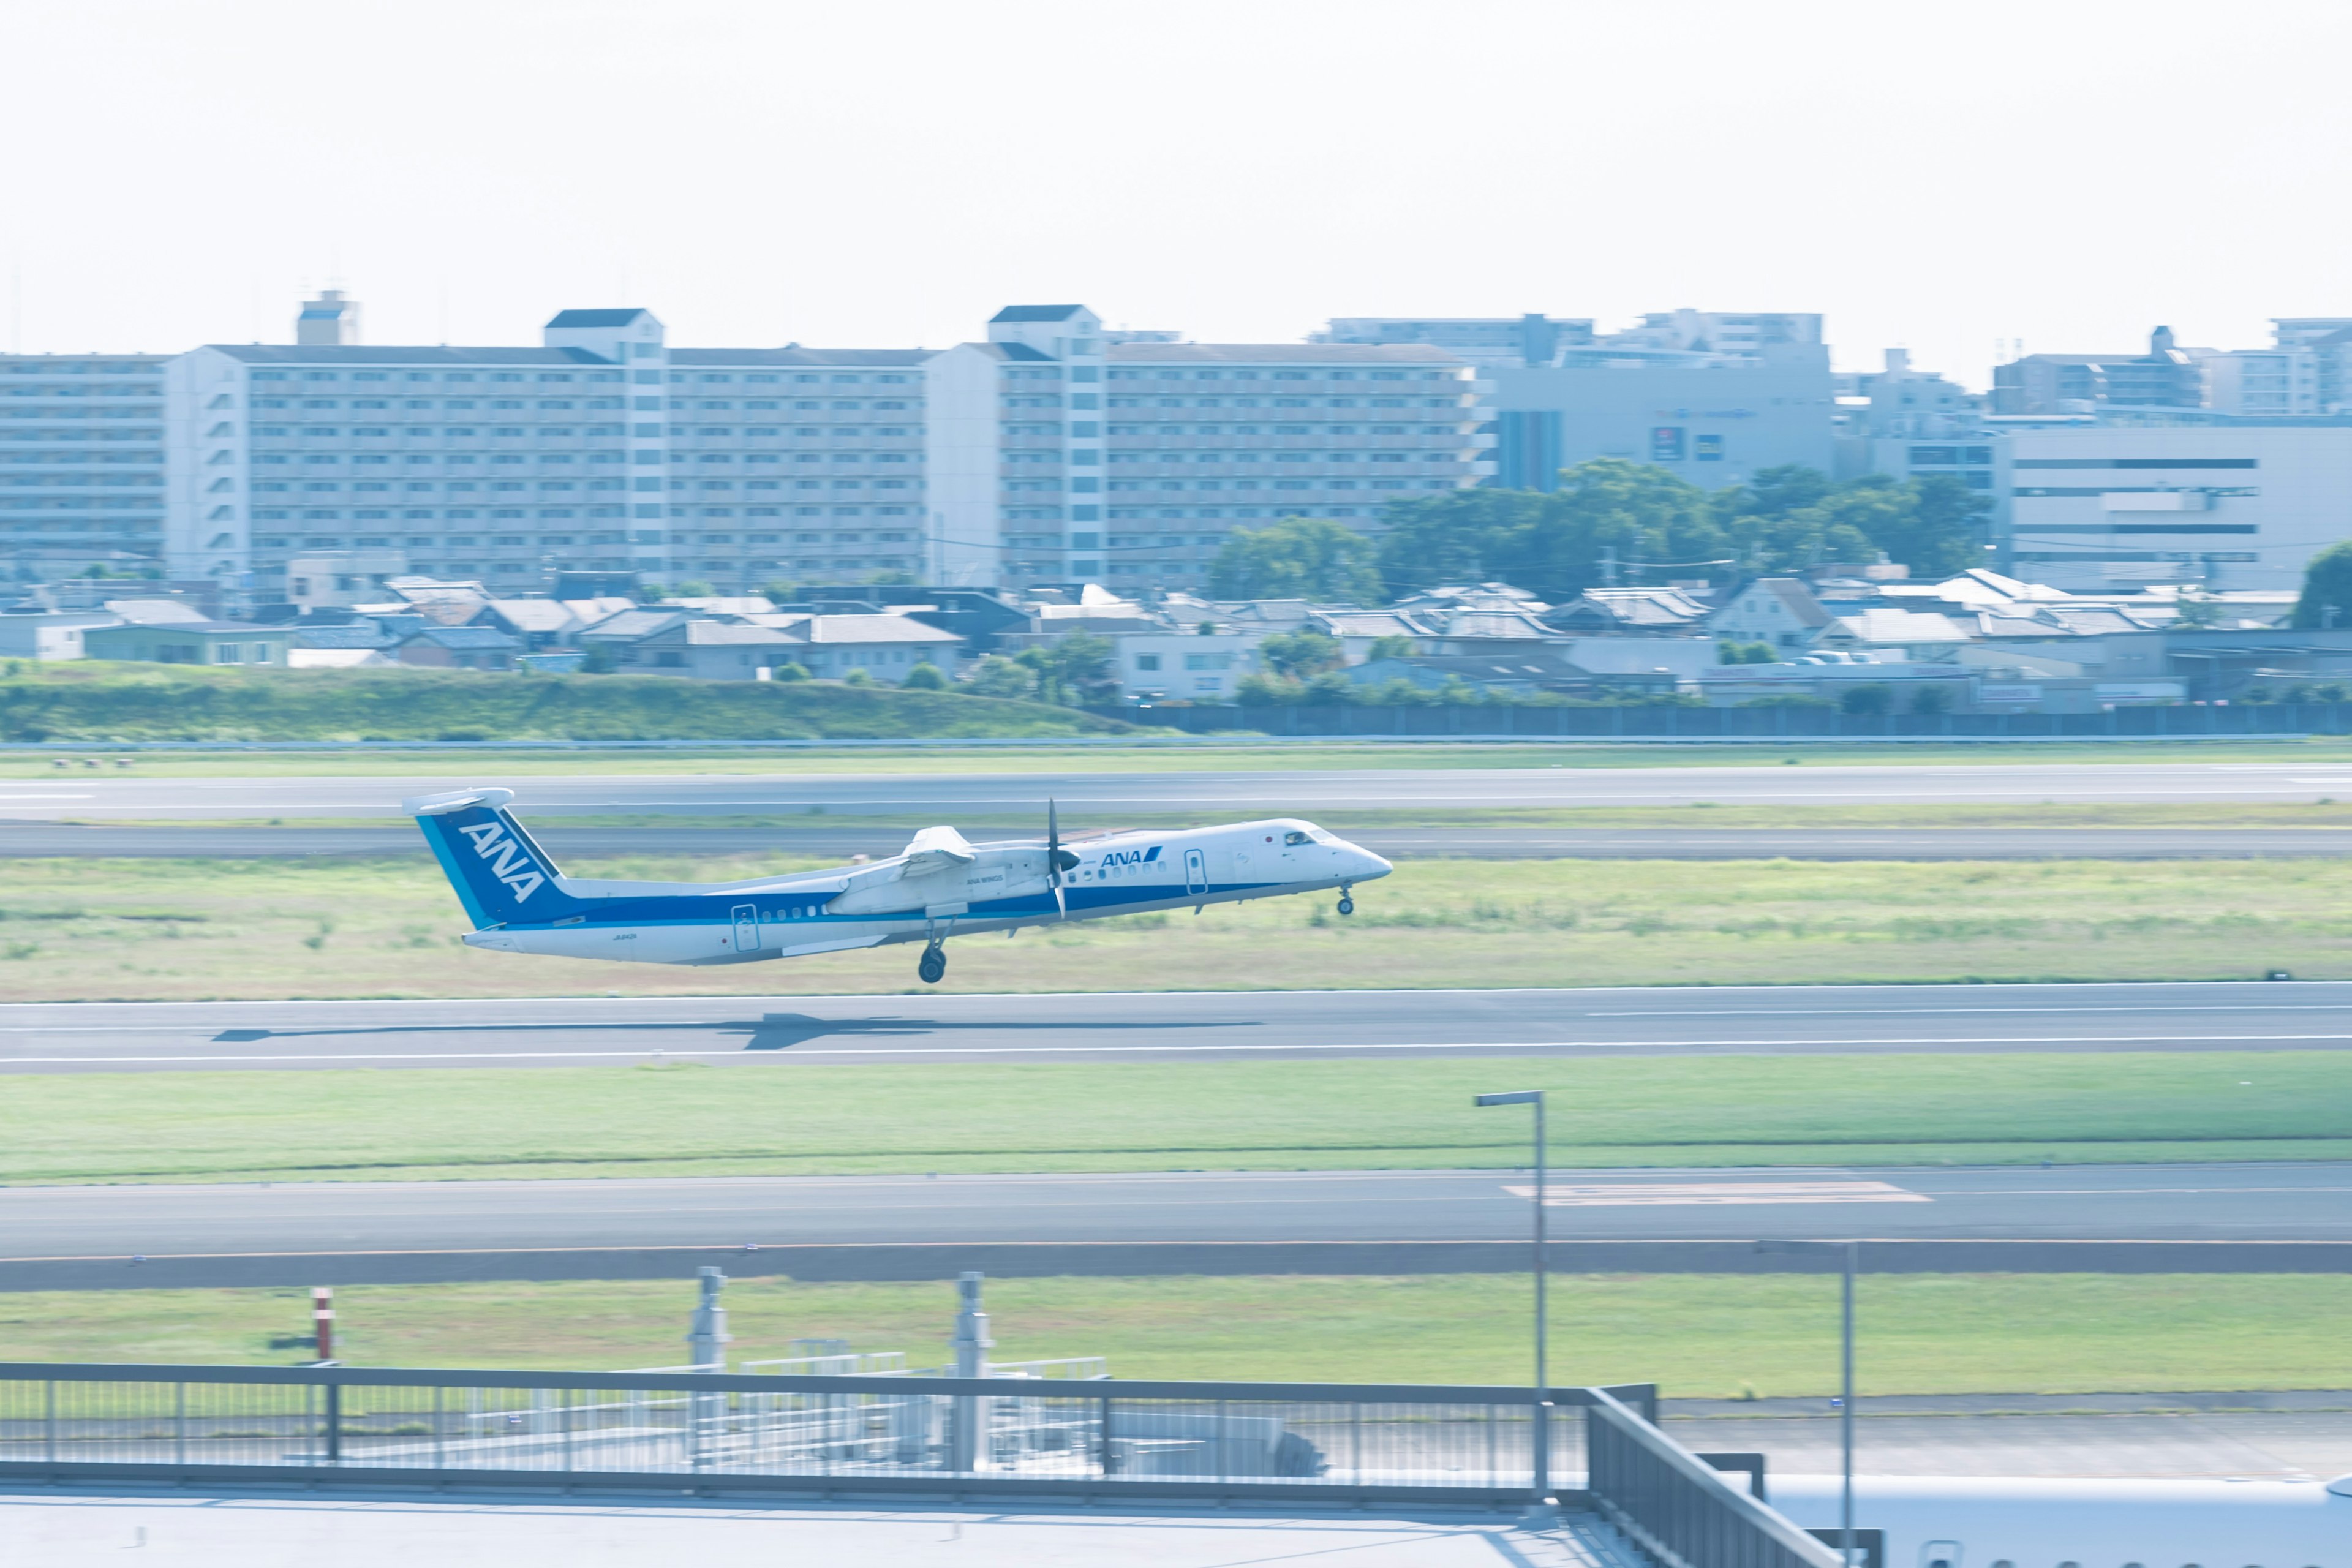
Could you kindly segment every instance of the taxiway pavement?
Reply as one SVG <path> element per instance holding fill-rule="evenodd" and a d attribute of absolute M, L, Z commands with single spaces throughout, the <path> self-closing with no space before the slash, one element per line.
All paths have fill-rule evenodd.
<path fill-rule="evenodd" d="M 1443 858 L 1480 858 L 1932 860 L 2081 858 L 2124 859 L 2336 858 L 2352 854 L 2352 830 L 2339 827 L 2100 827 L 2096 826 L 1881 828 L 1813 827 L 1633 829 L 1457 826 L 1348 829 L 1350 837 L 1392 859 Z M 408 826 L 121 826 L 0 822 L 0 858 L 247 858 L 401 856 L 426 863 L 430 854 L 418 831 Z M 534 829 L 534 836 L 561 864 L 575 857 L 647 854 L 809 856 L 845 861 L 856 853 L 877 858 L 899 853 L 920 822 L 864 819 L 819 827 L 794 824 L 718 828 L 567 826 L 560 817 Z M 1004 835 L 975 828 L 974 838 Z"/>
<path fill-rule="evenodd" d="M 1337 1273 L 1508 1271 L 1526 1267 L 1533 1184 L 1527 1173 L 1491 1170 L 822 1176 L 530 1181 L 21 1187 L 0 1192 L 0 1289 L 417 1281 L 454 1279 L 689 1277 L 698 1264 L 806 1279 L 942 1278 L 971 1266 L 1002 1274 Z M 1544 1187 L 1553 1263 L 1561 1268 L 1745 1271 L 1833 1268 L 1832 1258 L 1758 1252 L 1756 1241 L 1863 1237 L 1874 1272 L 1979 1268 L 2073 1271 L 2340 1270 L 2352 1257 L 2352 1164 L 2317 1163 L 2161 1166 L 1582 1171 L 1556 1174 Z"/>
<path fill-rule="evenodd" d="M 1160 993 L 821 996 L 13 1004 L 0 1006 L 0 1072 L 594 1066 L 663 1058 L 785 1068 L 796 1063 L 1036 1062 L 1434 1057 L 2332 1050 L 2352 1047 L 2352 982 L 2219 983 Z"/>
<path fill-rule="evenodd" d="M 339 818 L 395 816 L 403 797 L 497 783 L 513 788 L 526 817 L 615 814 L 693 816 L 821 811 L 829 815 L 1019 819 L 1058 800 L 1066 825 L 1128 813 L 1225 817 L 1352 810 L 1475 810 L 1706 803 L 1766 805 L 2284 802 L 2352 798 L 2352 762 L 1896 764 L 1639 768 L 1584 767 L 1010 773 L 501 775 L 491 770 L 391 777 L 149 778 L 75 774 L 0 782 L 0 821 Z"/>

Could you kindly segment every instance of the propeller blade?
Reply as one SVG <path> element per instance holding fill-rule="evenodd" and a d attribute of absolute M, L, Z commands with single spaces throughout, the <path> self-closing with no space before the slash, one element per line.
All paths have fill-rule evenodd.
<path fill-rule="evenodd" d="M 1063 883 L 1063 871 L 1077 865 L 1078 858 L 1060 848 L 1056 803 L 1049 797 L 1048 827 L 1048 880 L 1055 900 L 1059 918 L 1066 920 L 1066 901 Z"/>

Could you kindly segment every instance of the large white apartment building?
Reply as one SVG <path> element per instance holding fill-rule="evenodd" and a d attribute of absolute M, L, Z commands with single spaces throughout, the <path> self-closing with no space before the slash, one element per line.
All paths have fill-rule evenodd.
<path fill-rule="evenodd" d="M 83 555 L 95 563 L 120 554 L 154 556 L 163 543 L 164 516 L 164 356 L 146 354 L 44 355 L 0 355 L 0 557 L 44 560 L 51 570 Z"/>
<path fill-rule="evenodd" d="M 917 351 L 699 350 L 668 348 L 662 322 L 644 310 L 561 311 L 537 348 L 364 347 L 343 342 L 198 348 L 171 363 L 168 511 L 163 543 L 170 576 L 231 581 L 270 597 L 293 555 L 320 549 L 403 549 L 412 572 L 475 578 L 518 592 L 542 585 L 557 568 L 635 570 L 655 580 L 842 580 L 922 564 L 922 353 Z"/>
<path fill-rule="evenodd" d="M 168 574 L 274 596 L 293 557 L 320 549 L 401 549 L 412 570 L 529 592 L 563 568 L 634 570 L 655 581 L 843 583 L 891 573 L 940 584 L 979 586 L 1113 577 L 1196 586 L 1230 528 L 1304 512 L 1369 525 L 1381 501 L 1475 483 L 1487 472 L 1467 368 L 1445 352 L 1419 346 L 1213 345 L 1108 340 L 1082 306 L 1011 307 L 990 323 L 988 340 L 948 350 L 673 349 L 661 321 L 644 310 L 566 310 L 549 321 L 538 348 L 377 347 L 351 342 L 349 300 L 306 306 L 306 338 L 292 346 L 207 345 L 169 364 L 166 503 L 159 533 Z"/>
<path fill-rule="evenodd" d="M 1370 530 L 1385 501 L 1474 485 L 1492 471 L 1478 428 L 1480 386 L 1459 356 L 1427 345 L 1190 344 L 1156 331 L 1118 342 L 1104 335 L 1098 316 L 1081 305 L 1011 306 L 989 322 L 987 340 L 942 352 L 929 363 L 933 580 L 945 584 L 1023 584 L 1090 579 L 1187 589 L 1199 586 L 1230 531 L 1298 514 L 1331 518 Z"/>

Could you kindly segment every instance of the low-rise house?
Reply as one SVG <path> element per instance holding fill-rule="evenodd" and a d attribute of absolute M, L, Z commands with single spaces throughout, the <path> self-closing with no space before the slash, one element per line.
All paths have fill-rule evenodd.
<path fill-rule="evenodd" d="M 561 647 L 581 624 L 571 609 L 560 600 L 527 598 L 492 599 L 481 606 L 466 624 L 491 626 L 517 639 L 526 648 L 534 652 Z"/>
<path fill-rule="evenodd" d="M 1257 647 L 1264 638 L 1261 634 L 1213 633 L 1208 635 L 1167 633 L 1136 635 L 1118 639 L 1117 669 L 1122 697 L 1132 700 L 1179 700 L 1201 702 L 1231 701 L 1240 679 L 1258 668 Z"/>
<path fill-rule="evenodd" d="M 154 597 L 151 598 L 120 598 L 104 601 L 103 608 L 127 624 L 154 626 L 206 622 L 216 618 L 200 606 L 179 598 Z"/>
<path fill-rule="evenodd" d="M 82 637 L 88 658 L 209 666 L 284 666 L 290 636 L 288 627 L 258 626 L 251 623 L 199 619 L 88 627 Z"/>
<path fill-rule="evenodd" d="M 1562 644 L 1570 639 L 1547 623 L 1534 611 L 1515 609 L 1462 610 L 1452 615 L 1425 645 L 1433 655 L 1465 657 L 1517 657 L 1532 647 Z"/>
<path fill-rule="evenodd" d="M 1736 593 L 1724 605 L 1706 617 L 1706 631 L 1718 639 L 1747 643 L 1764 643 L 1778 650 L 1794 651 L 1809 647 L 1817 634 L 1828 627 L 1833 616 L 1809 584 L 1792 576 L 1760 577 Z"/>
<path fill-rule="evenodd" d="M 573 639 L 584 648 L 608 647 L 617 659 L 629 648 L 646 637 L 689 621 L 692 617 L 683 611 L 638 608 L 631 608 L 604 618 L 575 632 Z"/>
<path fill-rule="evenodd" d="M 37 611 L 29 613 L 0 613 L 0 655 L 47 661 L 80 659 L 86 656 L 84 635 L 90 628 L 122 625 L 121 618 L 105 611 Z"/>
<path fill-rule="evenodd" d="M 410 667 L 481 670 L 508 670 L 513 668 L 515 657 L 524 649 L 520 640 L 492 626 L 429 625 L 398 641 L 391 654 L 398 663 Z"/>
<path fill-rule="evenodd" d="M 917 665 L 928 663 L 952 678 L 960 664 L 961 638 L 907 616 L 888 614 L 806 615 L 780 612 L 745 623 L 705 619 L 668 611 L 625 612 L 580 634 L 583 643 L 611 647 L 617 668 L 635 673 L 671 674 L 705 679 L 754 679 L 786 664 L 797 664 L 815 677 L 841 679 L 860 668 L 874 679 L 898 683 Z"/>
<path fill-rule="evenodd" d="M 1413 640 L 1416 649 L 1432 637 L 1432 630 L 1405 615 L 1394 610 L 1360 610 L 1333 608 L 1310 611 L 1307 628 L 1319 631 L 1341 643 L 1343 662 L 1349 664 L 1359 663 L 1368 657 L 1372 646 L 1382 639 L 1402 637 Z"/>
<path fill-rule="evenodd" d="M 814 676 L 845 679 L 853 669 L 865 669 L 874 679 L 898 682 L 916 665 L 929 663 L 952 679 L 960 666 L 963 642 L 953 634 L 906 616 L 886 615 L 812 616 L 804 625 L 805 665 Z"/>
<path fill-rule="evenodd" d="M 582 598 L 568 598 L 553 600 L 569 613 L 575 624 L 575 631 L 597 626 L 615 616 L 637 609 L 636 600 L 618 595 L 604 595 Z"/>
<path fill-rule="evenodd" d="M 1681 587 L 1656 587 L 1590 588 L 1575 601 L 1541 617 L 1550 626 L 1564 632 L 1595 634 L 1604 633 L 1685 636 L 1699 631 L 1710 612 L 1710 606 Z"/>
<path fill-rule="evenodd" d="M 387 584 L 394 579 L 408 580 L 405 552 L 396 548 L 373 548 L 362 550 L 306 552 L 290 559 L 285 566 L 285 601 L 306 609 L 326 606 L 347 606 L 384 600 L 389 595 Z"/>
<path fill-rule="evenodd" d="M 1894 607 L 1877 607 L 1834 617 L 1812 637 L 1813 647 L 1853 652 L 1878 651 L 1906 655 L 1909 659 L 1925 662 L 1948 661 L 1957 657 L 1957 647 L 1969 640 L 1969 632 L 1953 619 L 1940 613 Z"/>
<path fill-rule="evenodd" d="M 619 668 L 633 673 L 671 674 L 703 679 L 755 679 L 769 677 L 777 668 L 796 663 L 807 668 L 807 641 L 797 626 L 812 617 L 798 617 L 793 626 L 724 623 L 717 620 L 680 620 L 635 641 L 619 651 Z"/>
<path fill-rule="evenodd" d="M 370 617 L 341 624 L 314 624 L 305 620 L 282 624 L 289 635 L 289 647 L 292 651 L 364 651 L 387 649 L 401 638 L 424 629 L 421 620 L 402 629 L 397 635 L 390 632 L 379 622 Z"/>

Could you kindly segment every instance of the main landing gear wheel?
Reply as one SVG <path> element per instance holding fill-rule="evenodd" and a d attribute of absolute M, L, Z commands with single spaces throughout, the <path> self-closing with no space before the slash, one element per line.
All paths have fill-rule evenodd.
<path fill-rule="evenodd" d="M 926 948 L 919 962 L 919 978 L 926 984 L 936 984 L 942 979 L 946 971 L 947 963 L 943 949 L 936 943 Z"/>
<path fill-rule="evenodd" d="M 1355 903 L 1350 895 L 1343 893 L 1337 906 L 1338 913 L 1344 917 L 1352 915 L 1355 910 Z"/>

